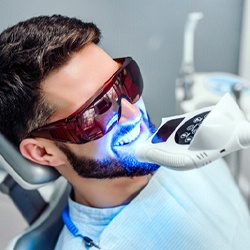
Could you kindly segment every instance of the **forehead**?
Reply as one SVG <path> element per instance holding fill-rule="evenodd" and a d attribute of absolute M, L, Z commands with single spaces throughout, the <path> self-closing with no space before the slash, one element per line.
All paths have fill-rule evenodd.
<path fill-rule="evenodd" d="M 87 101 L 110 77 L 119 67 L 119 64 L 114 61 L 107 53 L 95 44 L 89 44 L 81 50 L 75 53 L 70 60 L 66 64 L 56 71 L 51 73 L 43 82 L 41 86 L 44 93 L 45 98 L 56 110 L 55 114 L 51 117 L 50 122 L 58 120 L 67 117 Z"/>

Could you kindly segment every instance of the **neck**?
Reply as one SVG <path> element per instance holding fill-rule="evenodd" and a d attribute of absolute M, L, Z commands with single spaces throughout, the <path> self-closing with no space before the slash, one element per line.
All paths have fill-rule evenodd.
<path fill-rule="evenodd" d="M 90 179 L 79 177 L 82 180 L 75 181 L 76 185 L 73 185 L 74 193 L 74 200 L 79 203 L 84 205 L 98 208 L 102 208 L 113 207 L 127 204 L 146 186 L 148 182 L 152 175 L 145 175 L 147 176 L 133 177 L 125 177 L 110 179 Z"/>

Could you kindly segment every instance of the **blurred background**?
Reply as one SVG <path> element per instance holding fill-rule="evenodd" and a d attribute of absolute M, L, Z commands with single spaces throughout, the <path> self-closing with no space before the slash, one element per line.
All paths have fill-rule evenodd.
<path fill-rule="evenodd" d="M 102 31 L 102 37 L 101 46 L 113 57 L 132 56 L 138 63 L 143 74 L 145 86 L 143 96 L 151 119 L 156 125 L 160 125 L 161 118 L 176 114 L 175 91 L 175 82 L 180 70 L 183 50 L 183 37 L 185 24 L 188 13 L 193 12 L 202 12 L 204 16 L 200 21 L 195 33 L 194 50 L 194 62 L 195 70 L 199 72 L 208 72 L 221 71 L 240 75 L 250 81 L 250 19 L 248 14 L 250 7 L 248 0 L 211 0 L 207 1 L 193 0 L 186 1 L 180 0 L 78 0 L 45 0 L 41 1 L 35 0 L 0 0 L 0 31 L 21 21 L 34 16 L 43 15 L 60 14 L 79 18 L 85 21 L 93 21 Z M 26 227 L 26 223 L 7 197 L 0 193 L 0 249 L 4 249 L 4 247 L 11 238 Z M 249 151 L 245 150 L 242 155 L 243 163 L 241 188 L 247 200 L 249 189 L 250 169 L 249 164 Z"/>

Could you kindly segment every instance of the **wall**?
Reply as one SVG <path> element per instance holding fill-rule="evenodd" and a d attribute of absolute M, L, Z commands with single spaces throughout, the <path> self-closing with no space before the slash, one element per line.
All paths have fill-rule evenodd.
<path fill-rule="evenodd" d="M 144 77 L 145 84 L 144 99 L 153 122 L 159 125 L 162 117 L 171 115 L 175 113 L 175 98 L 174 94 L 175 80 L 178 74 L 182 56 L 183 34 L 186 17 L 189 12 L 200 11 L 204 12 L 204 17 L 200 22 L 196 32 L 195 41 L 195 67 L 197 71 L 224 71 L 234 73 L 238 73 L 238 62 L 241 28 L 241 23 L 243 0 L 191 0 L 187 1 L 179 0 L 86 0 L 45 0 L 41 1 L 35 0 L 0 0 L 0 31 L 17 22 L 33 16 L 44 14 L 60 14 L 77 17 L 87 21 L 93 21 L 101 28 L 103 35 L 101 46 L 114 57 L 126 56 L 130 55 L 138 62 Z M 0 214 L 0 230 L 10 231 L 9 239 L 12 232 L 8 226 L 19 221 L 12 221 L 10 216 L 8 224 L 3 224 Z M 2 234 L 0 233 L 0 249 L 4 249 L 1 245 L 5 243 L 6 239 L 2 239 Z"/>

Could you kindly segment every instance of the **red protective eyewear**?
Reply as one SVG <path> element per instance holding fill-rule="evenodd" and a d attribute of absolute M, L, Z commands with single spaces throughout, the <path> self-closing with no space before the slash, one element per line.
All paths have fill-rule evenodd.
<path fill-rule="evenodd" d="M 117 62 L 123 64 L 102 87 L 76 111 L 66 118 L 54 122 L 31 131 L 25 138 L 37 137 L 64 142 L 79 144 L 83 144 L 100 138 L 106 134 L 118 123 L 121 113 L 121 98 L 126 98 L 132 103 L 138 102 L 143 90 L 143 82 L 140 70 L 137 64 L 131 57 L 114 59 Z"/>

